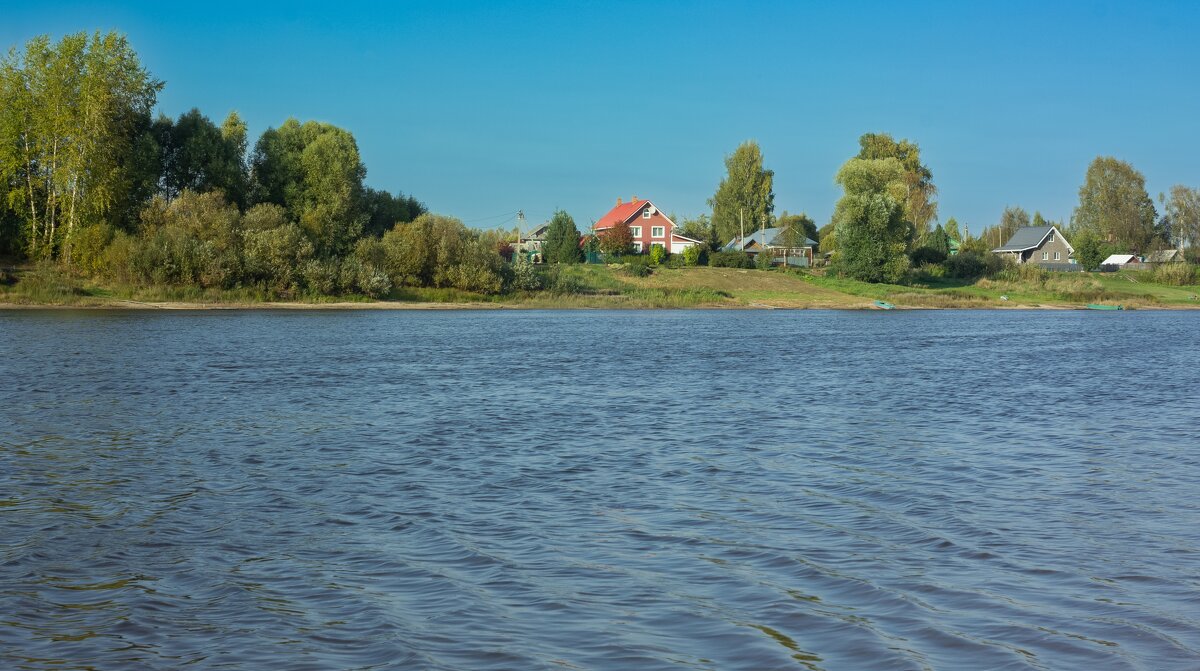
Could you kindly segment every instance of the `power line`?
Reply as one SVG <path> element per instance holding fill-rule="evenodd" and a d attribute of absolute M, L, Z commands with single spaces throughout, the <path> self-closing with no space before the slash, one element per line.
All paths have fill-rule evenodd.
<path fill-rule="evenodd" d="M 463 221 L 464 224 L 474 223 L 484 221 L 503 218 L 510 218 L 515 216 L 520 211 L 518 210 L 512 211 L 496 215 L 488 216 L 470 220 Z"/>

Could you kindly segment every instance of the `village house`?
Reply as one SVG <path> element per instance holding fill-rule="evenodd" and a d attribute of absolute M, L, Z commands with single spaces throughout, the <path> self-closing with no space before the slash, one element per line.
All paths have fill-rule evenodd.
<path fill-rule="evenodd" d="M 549 223 L 544 223 L 537 227 L 527 234 L 520 233 L 518 241 L 514 248 L 515 252 L 525 256 L 535 263 L 540 263 L 542 259 L 542 247 L 545 241 L 546 233 L 549 228 Z"/>
<path fill-rule="evenodd" d="M 1152 265 L 1184 262 L 1184 254 L 1178 249 L 1167 249 L 1150 252 L 1143 258 L 1142 263 Z"/>
<path fill-rule="evenodd" d="M 724 251 L 743 251 L 753 257 L 764 251 L 772 255 L 774 262 L 793 266 L 808 267 L 813 266 L 813 250 L 817 242 L 802 236 L 802 242 L 793 240 L 791 245 L 786 244 L 786 228 L 766 228 L 748 235 L 744 238 L 736 237 L 724 246 Z"/>
<path fill-rule="evenodd" d="M 1055 225 L 1018 228 L 1006 244 L 991 251 L 997 254 L 1011 258 L 1018 264 L 1030 263 L 1039 264 L 1063 264 L 1074 263 L 1072 257 L 1074 249 Z"/>
<path fill-rule="evenodd" d="M 625 203 L 618 199 L 616 205 L 593 224 L 593 232 L 597 235 L 602 235 L 618 223 L 624 222 L 630 227 L 635 253 L 648 252 L 653 245 L 661 245 L 671 254 L 680 253 L 685 249 L 702 243 L 698 240 L 685 236 L 678 232 L 675 223 L 665 214 L 660 211 L 651 201 L 634 196 L 629 202 Z"/>

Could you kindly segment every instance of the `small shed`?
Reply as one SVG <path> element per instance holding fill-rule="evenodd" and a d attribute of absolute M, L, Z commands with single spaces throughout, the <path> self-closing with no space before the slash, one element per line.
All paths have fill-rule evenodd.
<path fill-rule="evenodd" d="M 1143 263 L 1150 264 L 1154 264 L 1175 263 L 1184 261 L 1184 255 L 1179 249 L 1169 249 L 1151 252 L 1144 257 Z"/>
<path fill-rule="evenodd" d="M 1125 254 L 1113 254 L 1106 258 L 1101 264 L 1102 267 L 1107 266 L 1111 266 L 1119 268 L 1130 263 L 1137 263 L 1138 259 L 1135 255 Z"/>

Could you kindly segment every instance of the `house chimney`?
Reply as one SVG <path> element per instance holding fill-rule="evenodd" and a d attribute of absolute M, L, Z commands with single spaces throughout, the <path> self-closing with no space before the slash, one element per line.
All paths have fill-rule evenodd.
<path fill-rule="evenodd" d="M 617 207 L 618 206 L 622 205 L 622 199 L 618 197 L 616 203 Z"/>
<path fill-rule="evenodd" d="M 632 196 L 630 201 L 631 203 L 635 203 L 639 200 L 637 196 L 635 195 L 633 196 Z"/>

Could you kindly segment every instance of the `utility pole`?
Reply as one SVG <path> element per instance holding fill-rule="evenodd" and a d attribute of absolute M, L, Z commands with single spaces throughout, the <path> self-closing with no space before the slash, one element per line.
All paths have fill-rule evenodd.
<path fill-rule="evenodd" d="M 740 234 L 739 238 L 741 251 L 745 251 L 744 232 L 744 224 L 743 217 L 744 211 L 739 208 L 739 220 Z"/>

